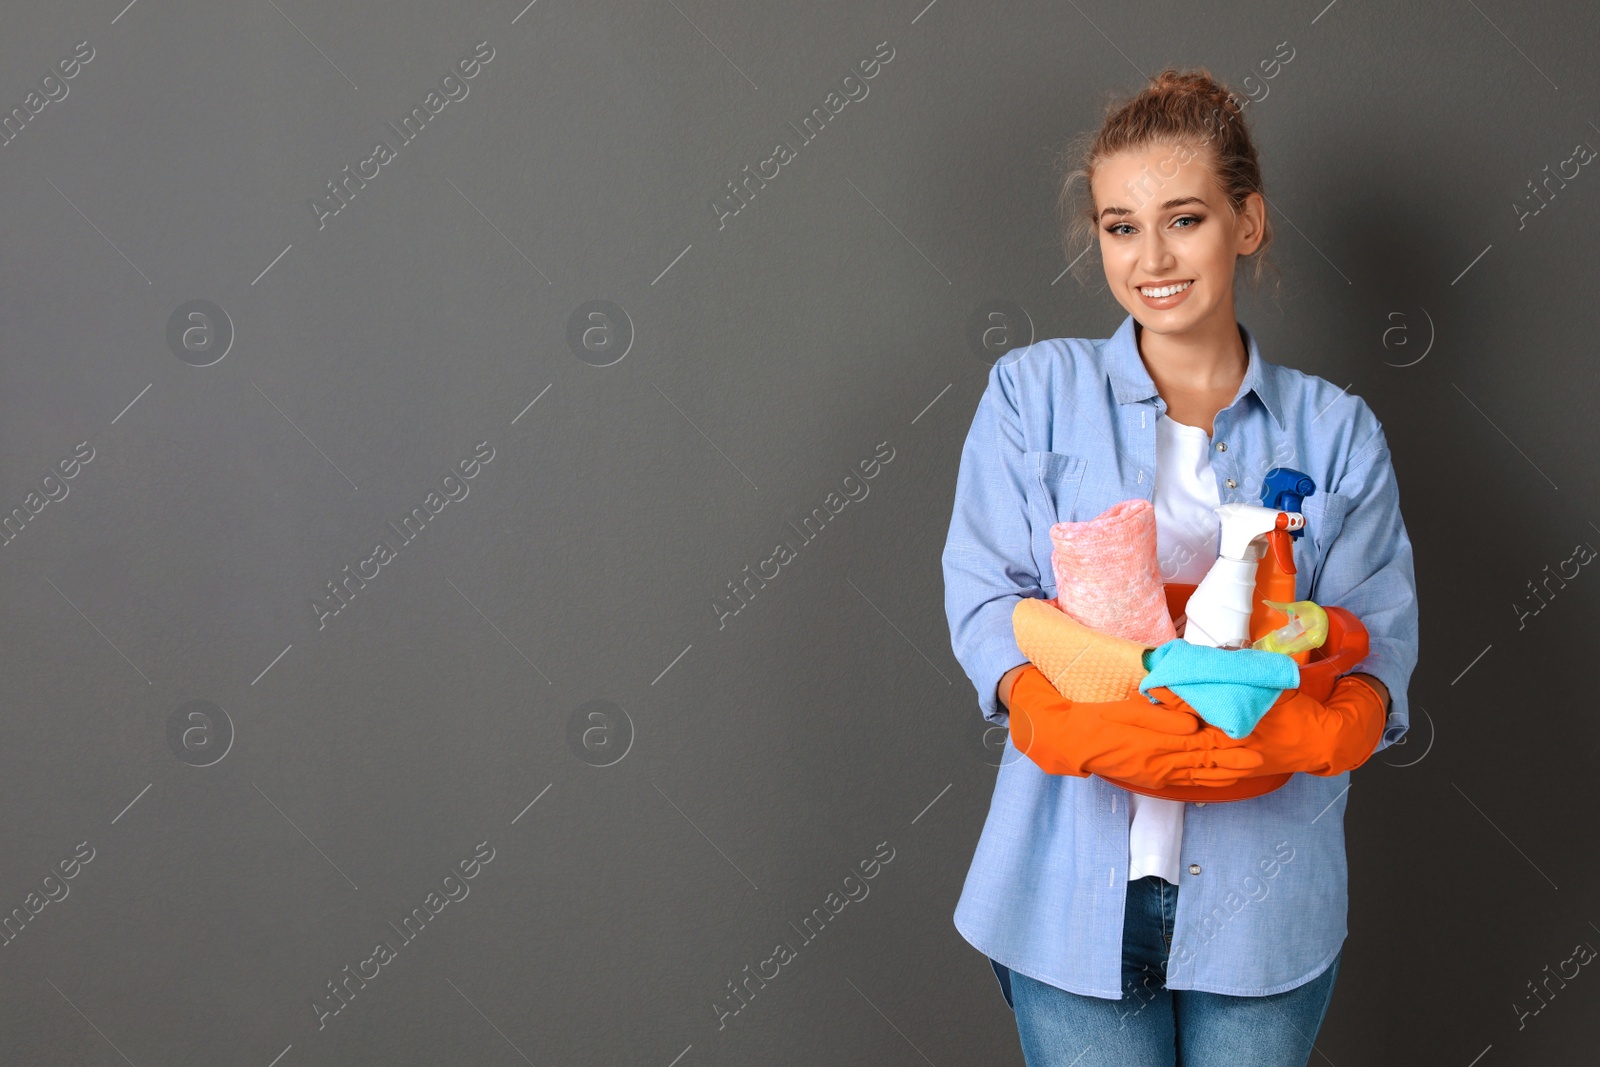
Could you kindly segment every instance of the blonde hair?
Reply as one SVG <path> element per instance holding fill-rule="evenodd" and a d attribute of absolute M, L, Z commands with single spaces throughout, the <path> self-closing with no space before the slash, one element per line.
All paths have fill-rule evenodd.
<path fill-rule="evenodd" d="M 1071 263 L 1089 248 L 1099 246 L 1091 182 L 1097 166 L 1111 155 L 1165 143 L 1193 146 L 1197 159 L 1203 156 L 1217 185 L 1235 214 L 1251 191 L 1265 194 L 1256 147 L 1243 116 L 1240 98 L 1201 67 L 1185 71 L 1166 68 L 1129 100 L 1109 104 L 1100 129 L 1079 135 L 1057 154 L 1056 171 L 1062 177 L 1056 204 L 1064 250 Z M 1270 215 L 1265 216 L 1262 242 L 1247 258 L 1254 264 L 1250 279 L 1257 286 L 1269 268 L 1277 281 L 1277 266 L 1265 256 L 1275 234 Z"/>

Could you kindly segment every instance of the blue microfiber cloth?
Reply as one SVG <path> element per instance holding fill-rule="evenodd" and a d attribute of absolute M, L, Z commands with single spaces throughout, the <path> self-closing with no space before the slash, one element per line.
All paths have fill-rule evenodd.
<path fill-rule="evenodd" d="M 1174 639 L 1144 653 L 1143 661 L 1150 673 L 1138 684 L 1139 691 L 1147 696 L 1151 687 L 1166 687 L 1196 710 L 1206 720 L 1235 740 L 1249 734 L 1284 690 L 1299 687 L 1299 664 L 1288 654 L 1252 649 L 1225 650 Z"/>

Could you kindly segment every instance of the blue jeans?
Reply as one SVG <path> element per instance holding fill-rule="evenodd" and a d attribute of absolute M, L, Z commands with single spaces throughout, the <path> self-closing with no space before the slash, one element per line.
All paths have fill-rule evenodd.
<path fill-rule="evenodd" d="M 1124 930 L 1122 1000 L 1076 995 L 990 961 L 1015 1012 L 1026 1067 L 1305 1067 L 1331 998 L 1342 951 L 1321 975 L 1291 990 L 1263 997 L 1243 997 L 1191 990 L 1166 990 L 1165 978 L 1179 888 L 1155 875 L 1129 881 Z"/>

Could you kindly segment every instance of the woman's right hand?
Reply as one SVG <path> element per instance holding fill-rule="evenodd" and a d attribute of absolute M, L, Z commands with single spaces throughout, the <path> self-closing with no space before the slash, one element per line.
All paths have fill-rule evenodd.
<path fill-rule="evenodd" d="M 1192 713 L 1151 704 L 1141 693 L 1122 701 L 1077 704 L 1060 695 L 1037 667 L 1027 664 L 1009 692 L 1010 730 L 1014 746 L 1048 773 L 1085 777 L 1092 773 L 1152 789 L 1181 785 L 1225 786 L 1260 772 L 1263 755 L 1207 724 Z M 1145 726 L 1116 721 L 1116 715 L 1136 710 Z"/>

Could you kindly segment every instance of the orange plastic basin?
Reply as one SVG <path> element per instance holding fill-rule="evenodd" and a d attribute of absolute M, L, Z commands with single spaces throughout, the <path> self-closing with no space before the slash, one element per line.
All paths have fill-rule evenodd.
<path fill-rule="evenodd" d="M 1328 635 L 1324 645 L 1311 651 L 1308 662 L 1300 666 L 1299 690 L 1323 701 L 1330 696 L 1335 682 L 1369 654 L 1368 631 L 1354 614 L 1343 608 L 1324 606 L 1328 620 Z M 1142 795 L 1182 801 L 1225 802 L 1247 799 L 1268 793 L 1281 787 L 1293 776 L 1289 772 L 1243 778 L 1229 786 L 1171 786 L 1155 790 L 1118 779 L 1104 776 L 1105 780 L 1122 788 Z M 1172 616 L 1176 618 L 1183 610 L 1196 584 L 1168 583 L 1165 589 Z"/>

